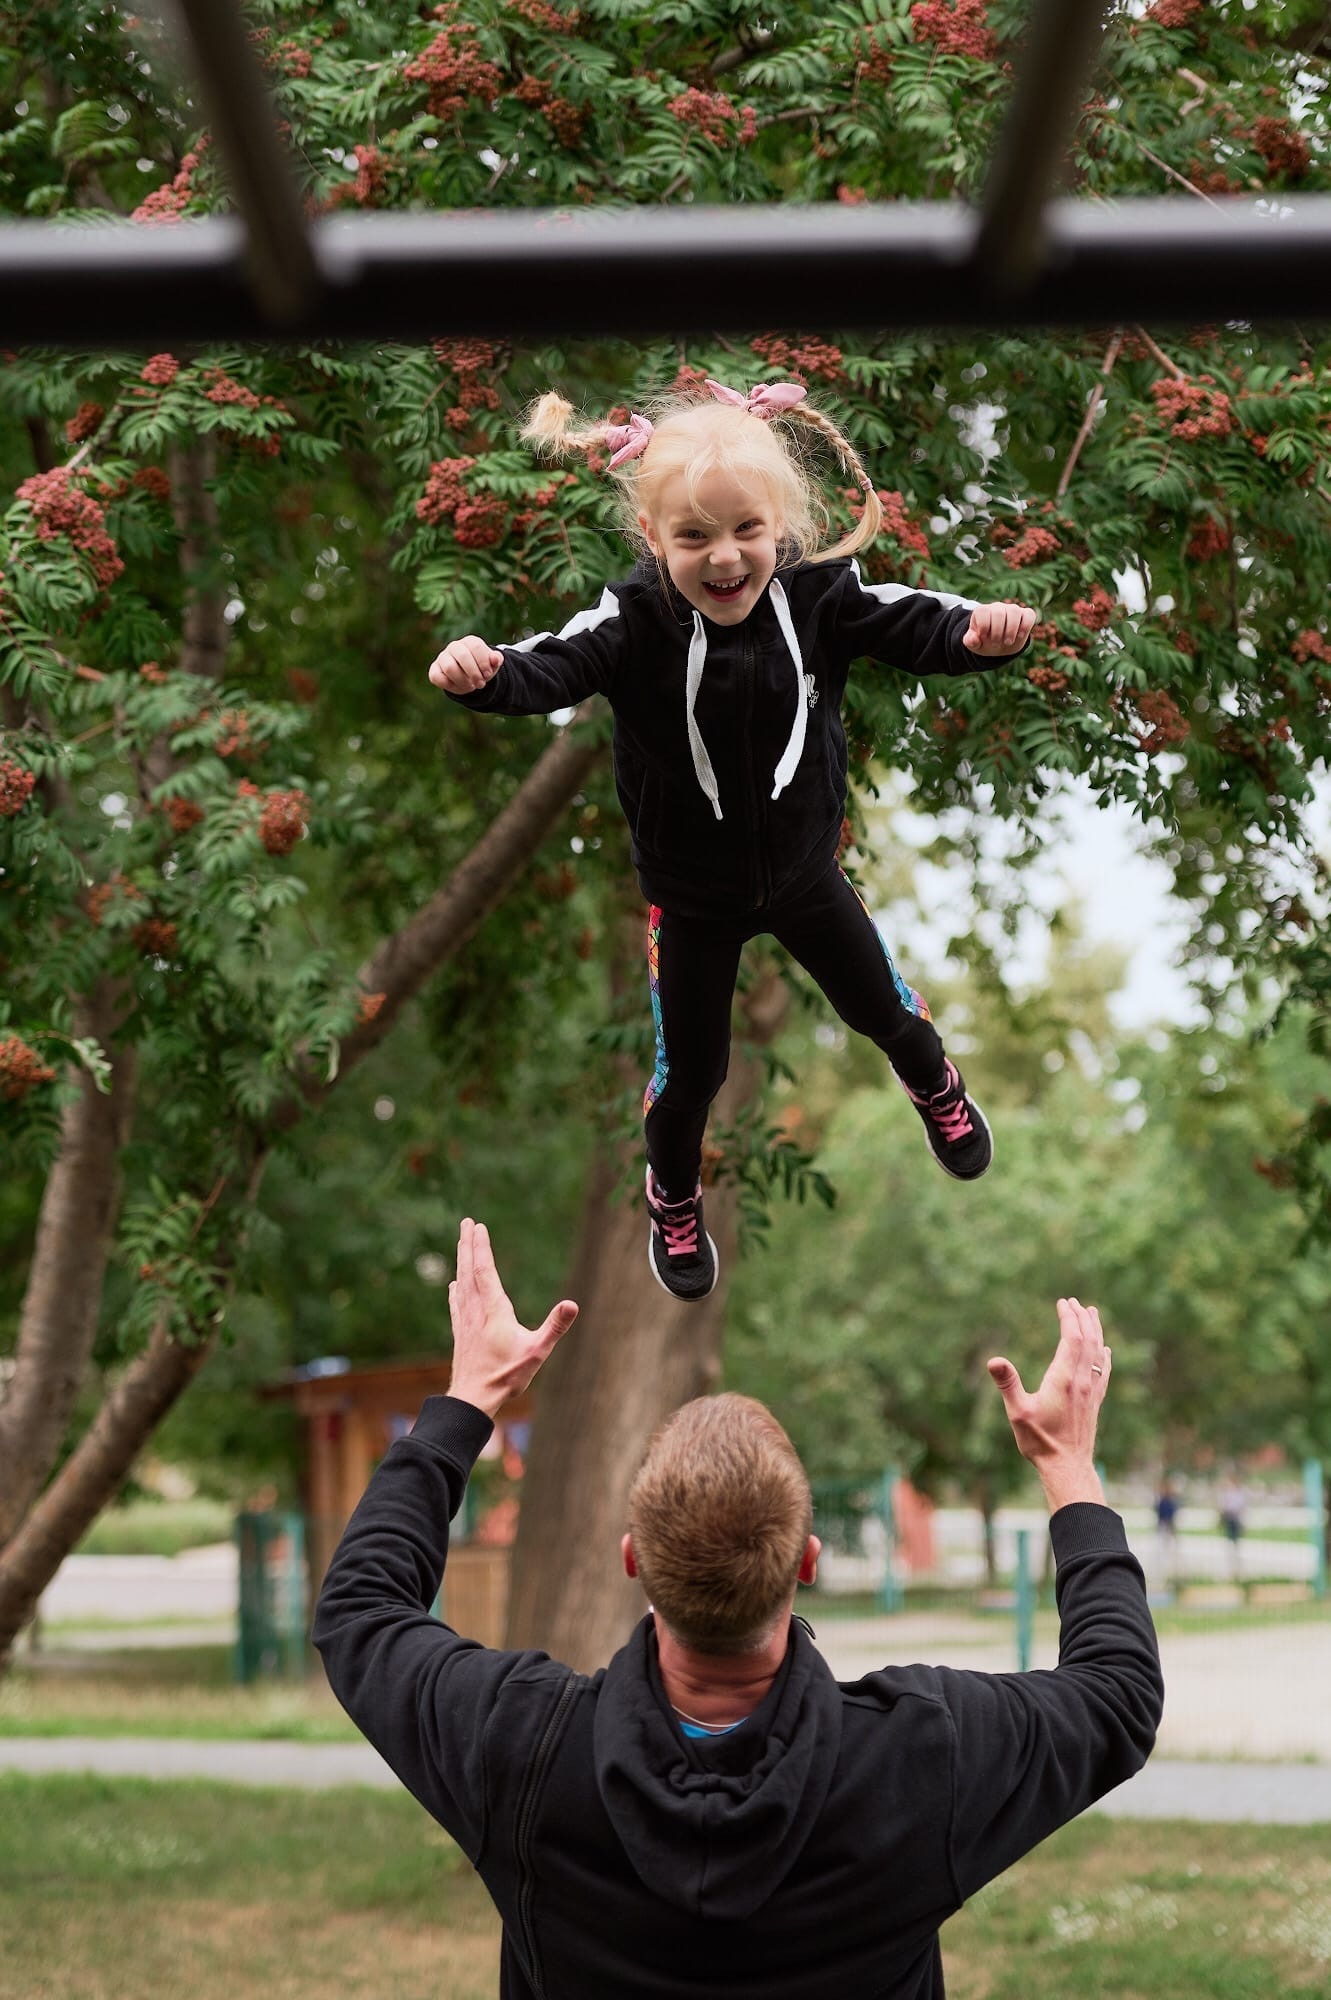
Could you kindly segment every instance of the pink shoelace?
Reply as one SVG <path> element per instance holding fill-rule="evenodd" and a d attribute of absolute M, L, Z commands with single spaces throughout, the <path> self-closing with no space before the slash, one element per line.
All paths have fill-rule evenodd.
<path fill-rule="evenodd" d="M 698 1218 L 696 1200 L 667 1205 L 661 1201 L 653 1183 L 649 1198 L 652 1204 L 654 1221 L 665 1241 L 668 1257 L 695 1255 L 698 1249 Z"/>
<path fill-rule="evenodd" d="M 955 1103 L 935 1109 L 932 1105 L 928 1106 L 929 1114 L 941 1130 L 945 1139 L 951 1143 L 971 1135 L 973 1129 L 964 1097 Z"/>

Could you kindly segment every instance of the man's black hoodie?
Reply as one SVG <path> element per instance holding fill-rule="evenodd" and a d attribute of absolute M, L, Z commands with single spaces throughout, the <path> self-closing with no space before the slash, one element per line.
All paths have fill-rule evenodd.
<path fill-rule="evenodd" d="M 605 1670 L 587 1678 L 535 1651 L 494 1651 L 462 1637 L 430 1616 L 447 1557 L 448 1527 L 491 1426 L 484 1414 L 453 1398 L 430 1398 L 410 1436 L 392 1445 L 346 1531 L 320 1594 L 313 1635 L 337 1697 L 408 1788 L 457 1841 L 481 1875 L 504 1921 L 501 2000 L 943 2000 L 938 1926 L 987 1881 L 1145 1763 L 1162 1709 L 1162 1683 L 1144 1585 L 1117 1514 L 1089 1503 L 1064 1507 L 1051 1519 L 1061 1623 L 1059 1668 L 1049 1672 L 987 1674 L 918 1666 L 888 1668 L 839 1685 L 797 1620 L 779 1676 L 758 1708 L 728 1736 L 696 1741 L 682 1736 L 663 1691 L 650 1615 Z"/>
<path fill-rule="evenodd" d="M 504 664 L 480 691 L 453 699 L 474 710 L 511 715 L 549 714 L 601 693 L 614 713 L 614 775 L 641 887 L 649 901 L 682 916 L 743 914 L 795 898 L 822 876 L 836 856 L 846 803 L 847 749 L 840 711 L 850 665 L 866 655 L 917 676 L 968 674 L 1004 665 L 1010 657 L 979 657 L 961 643 L 975 602 L 944 593 L 862 581 L 857 564 L 846 559 L 782 568 L 747 619 L 729 627 L 703 617 L 647 562 L 562 628 L 502 649 Z"/>

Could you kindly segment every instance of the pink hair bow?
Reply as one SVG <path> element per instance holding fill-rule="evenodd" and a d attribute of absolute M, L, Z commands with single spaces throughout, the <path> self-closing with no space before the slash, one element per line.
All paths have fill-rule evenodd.
<path fill-rule="evenodd" d="M 636 412 L 632 412 L 626 425 L 606 426 L 605 439 L 614 452 L 607 463 L 610 469 L 641 455 L 653 435 L 654 427 L 650 420 Z"/>
<path fill-rule="evenodd" d="M 717 400 L 744 407 L 754 416 L 767 420 L 806 399 L 807 391 L 804 386 L 791 382 L 755 385 L 746 394 L 706 377 L 706 385 Z"/>

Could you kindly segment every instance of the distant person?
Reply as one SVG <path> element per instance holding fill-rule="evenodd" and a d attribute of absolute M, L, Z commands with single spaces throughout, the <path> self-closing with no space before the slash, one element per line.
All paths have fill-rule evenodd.
<path fill-rule="evenodd" d="M 689 1402 L 658 1430 L 632 1488 L 622 1558 L 653 1604 L 609 1667 L 587 1677 L 535 1651 L 492 1650 L 462 1637 L 429 1615 L 448 1554 L 448 1527 L 499 1407 L 526 1386 L 577 1314 L 564 1300 L 534 1333 L 519 1326 L 498 1278 L 485 1228 L 464 1220 L 450 1305 L 454 1336 L 452 1395 L 428 1399 L 410 1436 L 392 1445 L 346 1531 L 320 1596 L 313 1634 L 335 1691 L 357 1724 L 474 1864 L 503 1918 L 502 2000 L 761 2000 L 942 2000 L 939 1926 L 990 1879 L 1141 1766 L 1153 1745 L 1163 1690 L 1142 1575 L 1093 1468 L 1095 1424 L 1112 1365 L 1095 1310 L 1060 1299 L 1058 1348 L 1038 1390 L 1028 1394 L 1009 1360 L 989 1361 L 1020 1451 L 1038 1470 L 1050 1510 L 1062 1635 L 1057 1670 L 1008 1675 L 893 1665 L 841 1686 L 793 1611 L 797 1581 L 812 1582 L 818 1555 L 807 1477 L 783 1428 L 760 1403 L 730 1393 Z"/>
<path fill-rule="evenodd" d="M 1170 1480 L 1167 1476 L 1162 1479 L 1155 1502 L 1157 1534 L 1157 1553 L 1161 1575 L 1164 1582 L 1173 1585 L 1177 1572 L 1177 1518 L 1180 1503 Z"/>
<path fill-rule="evenodd" d="M 1243 1532 L 1246 1497 L 1244 1489 L 1236 1476 L 1232 1476 L 1222 1485 L 1219 1496 L 1219 1510 L 1220 1526 L 1229 1545 L 1231 1572 L 1235 1580 L 1239 1579 L 1241 1571 L 1240 1545 Z"/>

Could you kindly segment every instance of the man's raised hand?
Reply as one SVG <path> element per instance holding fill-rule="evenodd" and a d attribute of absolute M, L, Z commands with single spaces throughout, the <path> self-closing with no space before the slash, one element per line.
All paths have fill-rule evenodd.
<path fill-rule="evenodd" d="M 428 678 L 432 684 L 454 694 L 468 694 L 484 687 L 503 666 L 503 655 L 475 634 L 451 642 L 435 659 L 428 670 Z"/>
<path fill-rule="evenodd" d="M 1112 1370 L 1112 1352 L 1105 1344 L 1098 1311 L 1073 1299 L 1057 1300 L 1060 1336 L 1056 1352 L 1036 1392 L 1026 1391 L 1014 1363 L 1001 1356 L 988 1361 L 988 1370 L 1001 1394 L 1019 1451 L 1037 1469 L 1052 1511 L 1077 1499 L 1103 1503 L 1103 1492 L 1093 1464 L 1098 1415 Z"/>
<path fill-rule="evenodd" d="M 978 605 L 973 609 L 969 625 L 962 637 L 962 644 L 982 658 L 1015 654 L 1023 647 L 1035 623 L 1036 613 L 1032 608 L 1012 601 L 998 601 Z"/>
<path fill-rule="evenodd" d="M 454 1347 L 450 1393 L 493 1418 L 504 1401 L 526 1388 L 561 1337 L 577 1318 L 578 1306 L 568 1299 L 556 1304 L 538 1329 L 522 1328 L 500 1281 L 486 1226 L 466 1218 L 461 1223 L 455 1278 L 448 1288 Z"/>

